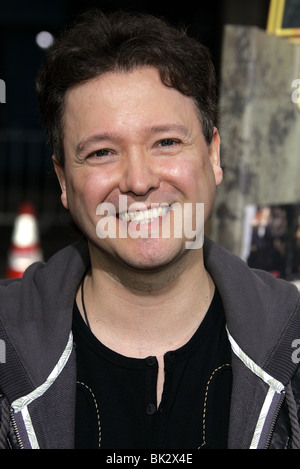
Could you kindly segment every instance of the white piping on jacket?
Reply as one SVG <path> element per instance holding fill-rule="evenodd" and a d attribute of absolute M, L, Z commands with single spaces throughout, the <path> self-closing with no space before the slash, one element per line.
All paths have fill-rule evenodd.
<path fill-rule="evenodd" d="M 285 387 L 281 382 L 277 380 L 267 373 L 250 358 L 243 351 L 235 341 L 229 332 L 226 325 L 227 334 L 233 351 L 237 357 L 239 357 L 246 367 L 251 370 L 254 374 L 263 380 L 269 387 L 268 391 L 263 404 L 250 445 L 250 449 L 256 449 L 258 445 L 259 441 L 265 422 L 267 416 L 275 394 L 279 394 L 283 391 Z"/>
<path fill-rule="evenodd" d="M 249 449 L 257 449 L 261 434 L 264 424 L 275 394 L 275 391 L 270 386 L 262 407 L 257 423 L 253 436 Z"/>
<path fill-rule="evenodd" d="M 33 426 L 28 408 L 29 404 L 44 394 L 57 378 L 69 359 L 73 346 L 73 336 L 71 331 L 70 333 L 67 345 L 58 362 L 44 383 L 26 396 L 22 396 L 12 403 L 12 407 L 16 413 L 21 412 L 27 432 L 32 449 L 38 449 L 39 446 Z M 260 367 L 249 357 L 242 350 L 230 334 L 226 326 L 227 333 L 232 349 L 236 356 L 240 358 L 247 368 L 269 385 L 269 389 L 260 413 L 254 433 L 250 447 L 250 449 L 257 448 L 260 436 L 270 407 L 275 393 L 280 394 L 284 389 L 284 385 L 279 381 L 274 378 L 267 373 Z"/>
<path fill-rule="evenodd" d="M 28 436 L 32 449 L 39 449 L 39 445 L 36 436 L 31 419 L 28 407 L 31 402 L 40 397 L 45 393 L 57 378 L 65 366 L 69 358 L 73 348 L 73 336 L 71 331 L 69 337 L 66 347 L 54 368 L 44 383 L 27 395 L 19 398 L 12 403 L 12 407 L 16 413 L 21 412 Z"/>

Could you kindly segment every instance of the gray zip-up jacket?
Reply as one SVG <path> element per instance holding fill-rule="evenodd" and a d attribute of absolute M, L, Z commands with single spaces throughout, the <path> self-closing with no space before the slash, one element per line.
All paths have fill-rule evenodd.
<path fill-rule="evenodd" d="M 46 264 L 38 263 L 28 268 L 21 279 L 0 281 L 0 362 L 0 391 L 2 395 L 0 441 L 1 447 L 42 448 L 74 448 L 76 376 L 76 350 L 73 346 L 72 331 L 72 316 L 75 293 L 90 259 L 85 239 L 56 253 Z M 205 238 L 204 249 L 205 265 L 220 292 L 225 312 L 228 336 L 232 347 L 232 367 L 233 377 L 228 448 L 287 448 L 300 446 L 300 433 L 299 429 L 300 379 L 297 350 L 300 346 L 300 295 L 296 287 L 286 282 L 279 280 L 264 272 L 249 269 L 243 261 Z"/>

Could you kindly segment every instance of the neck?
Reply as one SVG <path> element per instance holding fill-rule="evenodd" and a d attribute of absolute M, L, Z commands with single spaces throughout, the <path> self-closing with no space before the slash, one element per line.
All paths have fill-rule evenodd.
<path fill-rule="evenodd" d="M 138 272 L 128 269 L 108 269 L 105 261 L 96 262 L 91 254 L 92 264 L 84 283 L 84 300 L 90 326 L 93 332 L 103 344 L 123 355 L 141 358 L 150 355 L 161 355 L 169 350 L 178 348 L 186 343 L 196 330 L 204 317 L 212 298 L 214 290 L 213 282 L 204 267 L 202 253 L 197 256 L 191 255 L 178 265 L 167 267 L 161 271 L 151 272 Z M 82 314 L 81 293 L 79 290 L 77 299 L 77 303 Z"/>

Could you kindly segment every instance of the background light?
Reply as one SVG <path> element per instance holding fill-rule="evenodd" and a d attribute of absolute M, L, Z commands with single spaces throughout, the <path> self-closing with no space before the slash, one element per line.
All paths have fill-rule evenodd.
<path fill-rule="evenodd" d="M 43 49 L 46 49 L 50 47 L 53 41 L 53 36 L 50 32 L 46 31 L 40 31 L 36 36 L 36 42 L 39 47 Z"/>

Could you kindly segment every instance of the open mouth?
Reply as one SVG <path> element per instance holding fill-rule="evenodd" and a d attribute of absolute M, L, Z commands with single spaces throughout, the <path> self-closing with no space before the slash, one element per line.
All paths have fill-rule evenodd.
<path fill-rule="evenodd" d="M 170 205 L 166 205 L 144 210 L 138 210 L 120 213 L 119 214 L 119 219 L 125 222 L 133 222 L 137 224 L 146 224 L 152 222 L 159 217 L 165 216 L 171 209 Z"/>

